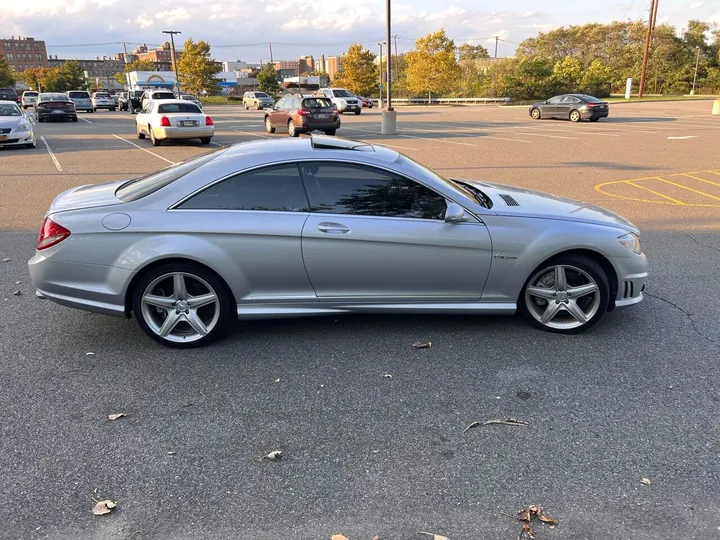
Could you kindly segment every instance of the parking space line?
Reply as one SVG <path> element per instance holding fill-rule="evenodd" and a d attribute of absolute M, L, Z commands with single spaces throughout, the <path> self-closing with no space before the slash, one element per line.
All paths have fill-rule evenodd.
<path fill-rule="evenodd" d="M 94 123 L 80 116 L 78 116 L 78 119 L 88 123 L 90 124 Z"/>
<path fill-rule="evenodd" d="M 658 176 L 659 177 L 654 177 L 661 181 L 695 193 L 720 201 L 720 197 L 712 195 L 706 193 L 686 186 L 682 184 L 680 184 L 670 181 Z"/>
<path fill-rule="evenodd" d="M 225 145 L 215 142 L 212 142 L 212 140 L 209 144 L 220 147 L 224 147 Z"/>
<path fill-rule="evenodd" d="M 663 194 L 646 187 L 636 184 L 632 181 L 625 181 L 624 183 L 635 187 L 652 193 L 656 195 L 669 200 L 678 205 L 687 205 L 683 202 Z"/>
<path fill-rule="evenodd" d="M 486 135 L 482 135 L 462 134 L 456 132 L 450 131 L 425 130 L 417 128 L 413 128 L 413 131 L 427 132 L 432 133 L 440 134 L 445 133 L 458 135 L 462 137 L 476 137 L 492 139 L 514 142 L 532 143 L 532 141 L 517 139 L 505 138 Z"/>
<path fill-rule="evenodd" d="M 684 176 L 700 181 L 713 185 L 720 187 L 720 183 L 714 182 L 701 178 L 694 176 L 690 173 L 685 173 L 680 176 Z M 703 171 L 705 172 L 709 172 L 713 173 L 710 171 Z M 678 176 L 676 175 L 669 175 L 672 176 Z M 716 174 L 718 173 L 714 173 L 712 174 Z"/>
<path fill-rule="evenodd" d="M 378 145 L 387 146 L 393 148 L 397 148 L 405 150 L 420 151 L 419 149 L 415 148 L 396 145 L 387 143 L 388 142 L 382 141 L 377 143 Z M 376 132 L 372 132 L 355 128 L 349 128 L 343 125 L 341 129 L 346 130 L 355 131 L 357 132 L 375 136 L 382 135 Z"/>
<path fill-rule="evenodd" d="M 557 132 L 562 133 L 569 133 L 586 135 L 605 136 L 616 137 L 620 137 L 617 134 L 599 133 L 592 132 L 578 133 L 578 131 L 573 131 L 571 132 L 567 130 L 561 130 L 549 128 L 541 127 L 533 127 L 527 126 L 529 127 L 518 127 L 518 129 L 535 129 L 543 131 Z"/>
<path fill-rule="evenodd" d="M 421 137 L 417 136 L 398 133 L 397 136 L 402 137 L 418 139 L 423 140 L 441 142 L 451 144 L 463 145 L 466 146 L 477 147 L 478 145 L 456 141 L 450 141 L 442 139 L 426 137 Z"/>
<path fill-rule="evenodd" d="M 172 165 L 178 164 L 177 163 L 168 159 L 140 146 L 135 143 L 121 137 L 113 133 L 112 136 L 129 144 L 141 150 L 162 160 Z"/>
<path fill-rule="evenodd" d="M 257 133 L 243 131 L 234 129 L 233 131 L 237 133 L 254 137 L 256 137 L 268 139 L 273 138 L 265 135 L 261 135 Z"/>
<path fill-rule="evenodd" d="M 64 171 L 63 170 L 59 162 L 50 147 L 44 136 L 40 137 L 46 148 L 48 153 L 57 169 L 60 172 Z"/>
<path fill-rule="evenodd" d="M 460 129 L 465 129 L 475 131 L 485 131 L 494 129 L 499 130 L 505 130 L 514 128 L 514 126 L 506 127 L 502 126 L 494 127 L 488 127 L 487 129 L 465 126 L 457 126 Z M 523 136 L 533 136 L 551 138 L 560 139 L 577 140 L 577 137 L 569 137 L 563 136 L 542 134 L 526 133 L 522 133 Z M 424 125 L 433 126 L 444 127 L 446 128 L 455 126 L 449 126 L 437 123 L 431 123 L 425 122 Z"/>

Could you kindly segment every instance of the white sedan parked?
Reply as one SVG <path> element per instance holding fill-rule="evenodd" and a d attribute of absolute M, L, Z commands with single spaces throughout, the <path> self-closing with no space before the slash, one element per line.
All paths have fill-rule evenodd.
<path fill-rule="evenodd" d="M 172 139 L 194 139 L 199 138 L 201 143 L 205 145 L 210 144 L 211 139 L 214 135 L 214 123 L 210 116 L 204 114 L 198 106 L 189 101 L 174 99 L 146 101 L 142 110 L 136 117 L 136 130 L 139 140 L 149 136 L 154 146 L 159 146 L 163 140 Z"/>
<path fill-rule="evenodd" d="M 28 116 L 20 108 L 15 102 L 9 101 L 0 101 L 0 147 L 7 146 L 19 146 L 27 148 L 35 148 L 36 142 L 33 125 Z"/>
<path fill-rule="evenodd" d="M 107 109 L 111 111 L 116 111 L 117 105 L 109 93 L 105 92 L 95 92 L 92 96 L 92 102 L 93 108 L 96 112 L 99 109 Z"/>

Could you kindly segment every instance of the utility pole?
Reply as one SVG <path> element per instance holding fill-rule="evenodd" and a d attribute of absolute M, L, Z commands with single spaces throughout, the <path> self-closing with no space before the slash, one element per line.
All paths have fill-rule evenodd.
<path fill-rule="evenodd" d="M 180 88 L 179 84 L 180 84 L 178 73 L 175 51 L 174 40 L 174 35 L 182 33 L 179 31 L 174 31 L 162 31 L 163 34 L 169 34 L 171 39 L 171 52 L 172 68 L 175 73 L 176 79 L 176 92 L 179 97 Z"/>
<path fill-rule="evenodd" d="M 494 58 L 497 58 L 498 46 L 499 36 L 495 36 L 495 47 Z"/>
<path fill-rule="evenodd" d="M 396 72 L 398 68 L 398 60 L 397 41 L 398 35 L 394 35 L 393 37 L 394 47 L 394 65 Z"/>
<path fill-rule="evenodd" d="M 386 135 L 394 135 L 397 133 L 396 124 L 396 113 L 392 106 L 392 69 L 391 62 L 387 61 L 387 78 L 386 82 L 387 88 L 387 109 L 381 113 L 381 134 Z M 391 0 L 386 0 L 386 42 L 389 53 L 392 42 L 391 21 Z"/>
<path fill-rule="evenodd" d="M 272 47 L 272 43 L 269 42 L 268 45 L 269 45 L 270 61 L 271 64 L 274 64 L 273 57 Z"/>
<path fill-rule="evenodd" d="M 658 0 L 651 0 L 650 11 L 650 15 L 648 21 L 648 26 L 644 48 L 639 87 L 638 97 L 643 98 L 644 87 L 646 80 L 646 74 L 649 52 L 650 43 L 652 35 L 653 25 L 653 21 L 656 16 L 657 4 Z"/>
<path fill-rule="evenodd" d="M 131 82 L 129 72 L 129 66 L 127 50 L 125 41 L 123 43 L 124 57 L 125 71 L 127 87 L 128 95 L 127 100 L 128 98 L 128 111 L 130 114 L 134 114 L 131 97 Z"/>
<path fill-rule="evenodd" d="M 379 61 L 379 72 L 380 76 L 379 89 L 379 108 L 382 109 L 383 105 L 382 93 L 383 87 L 382 83 L 383 81 L 383 43 L 379 41 L 378 45 L 380 50 Z"/>
<path fill-rule="evenodd" d="M 697 53 L 696 57 L 696 61 L 694 77 L 691 91 L 691 95 L 694 95 L 695 93 L 697 77 L 699 64 L 700 50 L 700 49 L 699 45 L 696 49 Z"/>

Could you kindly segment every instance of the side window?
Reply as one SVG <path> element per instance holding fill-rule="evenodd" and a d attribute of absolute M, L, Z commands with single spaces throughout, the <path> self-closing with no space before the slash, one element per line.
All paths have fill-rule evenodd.
<path fill-rule="evenodd" d="M 552 98 L 547 102 L 550 104 L 559 104 L 563 98 L 562 96 L 557 96 Z"/>
<path fill-rule="evenodd" d="M 145 107 L 143 112 L 146 114 L 151 114 L 153 110 L 154 106 L 154 103 L 152 102 L 148 102 Z"/>
<path fill-rule="evenodd" d="M 330 162 L 308 162 L 299 164 L 309 198 L 312 212 L 323 213 L 443 220 L 445 215 L 446 202 L 444 197 L 417 183 L 393 173 L 367 166 Z"/>
<path fill-rule="evenodd" d="M 300 212 L 308 212 L 308 201 L 297 165 L 293 164 L 273 166 L 238 174 L 209 187 L 183 203 L 177 208 L 184 209 L 237 210 Z"/>
<path fill-rule="evenodd" d="M 562 101 L 563 104 L 569 104 L 578 103 L 579 101 L 578 99 L 572 96 L 565 96 Z"/>

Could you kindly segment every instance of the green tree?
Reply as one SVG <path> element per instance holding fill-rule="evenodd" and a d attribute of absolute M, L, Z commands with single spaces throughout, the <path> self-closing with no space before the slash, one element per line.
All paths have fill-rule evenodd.
<path fill-rule="evenodd" d="M 571 93 L 576 92 L 579 88 L 582 76 L 582 66 L 577 58 L 568 56 L 554 64 L 552 76 L 554 85 L 558 93 Z"/>
<path fill-rule="evenodd" d="M 45 88 L 45 79 L 49 68 L 36 67 L 27 69 L 18 74 L 18 78 L 24 83 L 32 89 L 38 91 L 43 91 Z"/>
<path fill-rule="evenodd" d="M 86 87 L 85 86 L 85 78 L 83 69 L 77 61 L 73 60 L 68 60 L 60 67 L 57 75 L 59 80 L 57 84 L 60 87 L 55 91 L 60 91 L 62 92 Z"/>
<path fill-rule="evenodd" d="M 195 42 L 190 38 L 184 42 L 184 49 L 177 64 L 178 74 L 183 89 L 188 92 L 196 95 L 200 95 L 205 92 L 212 94 L 217 92 L 218 88 L 218 82 L 215 76 L 222 69 L 221 65 L 217 64 L 210 56 L 210 47 L 209 43 L 203 40 Z"/>
<path fill-rule="evenodd" d="M 156 71 L 156 66 L 154 62 L 147 60 L 140 59 L 136 59 L 127 65 L 127 72 L 140 71 Z M 114 78 L 119 84 L 123 85 L 127 84 L 127 80 L 125 71 L 114 74 Z"/>
<path fill-rule="evenodd" d="M 0 87 L 11 87 L 16 83 L 16 79 L 14 71 L 10 67 L 7 62 L 4 56 L 0 56 Z"/>
<path fill-rule="evenodd" d="M 584 91 L 599 97 L 605 97 L 609 94 L 610 84 L 612 80 L 612 74 L 610 69 L 599 59 L 595 59 L 588 68 L 584 71 L 581 82 L 581 85 Z"/>
<path fill-rule="evenodd" d="M 485 58 L 489 58 L 489 53 L 487 49 L 480 45 L 473 45 L 466 43 L 457 47 L 458 61 L 461 62 L 465 60 L 476 60 Z"/>
<path fill-rule="evenodd" d="M 378 66 L 374 63 L 376 56 L 370 51 L 364 48 L 362 44 L 353 44 L 348 49 L 341 57 L 341 70 L 337 73 L 333 82 L 335 85 L 344 87 L 357 95 L 369 95 L 373 94 L 377 91 L 379 79 L 378 70 Z"/>
<path fill-rule="evenodd" d="M 257 75 L 258 85 L 258 89 L 273 95 L 279 91 L 280 85 L 276 71 L 274 68 L 273 64 L 267 63 Z"/>
<path fill-rule="evenodd" d="M 455 52 L 455 43 L 447 37 L 445 30 L 442 29 L 418 39 L 415 44 L 415 50 L 407 54 L 407 84 L 409 89 L 418 94 L 439 94 L 451 92 L 456 85 L 460 76 L 460 67 L 457 62 Z"/>
<path fill-rule="evenodd" d="M 43 81 L 43 91 L 48 92 L 60 92 L 65 91 L 65 89 L 62 78 L 60 74 L 60 68 L 50 68 L 45 70 Z M 83 83 L 79 88 L 85 88 L 84 80 Z"/>

